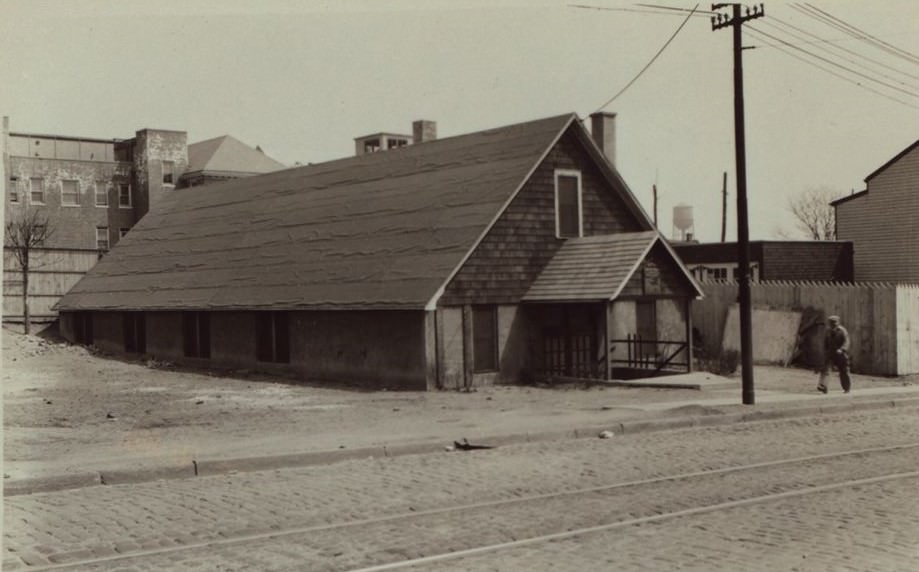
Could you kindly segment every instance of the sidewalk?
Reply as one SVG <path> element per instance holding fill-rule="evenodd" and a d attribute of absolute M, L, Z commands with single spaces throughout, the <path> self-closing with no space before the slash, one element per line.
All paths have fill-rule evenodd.
<path fill-rule="evenodd" d="M 163 364 L 124 361 L 91 355 L 84 349 L 16 334 L 3 329 L 4 444 L 4 495 L 20 494 L 103 484 L 116 484 L 323 463 L 348 458 L 445 451 L 455 440 L 494 446 L 537 440 L 569 438 L 596 438 L 602 430 L 617 434 L 895 406 L 919 406 L 919 380 L 853 376 L 853 394 L 845 395 L 835 386 L 827 396 L 815 391 L 816 375 L 810 371 L 772 367 L 755 367 L 756 406 L 742 406 L 739 377 L 725 378 L 702 372 L 640 381 L 632 386 L 494 387 L 471 393 L 441 392 L 366 392 L 307 385 L 235 372 L 231 375 L 163 368 Z"/>

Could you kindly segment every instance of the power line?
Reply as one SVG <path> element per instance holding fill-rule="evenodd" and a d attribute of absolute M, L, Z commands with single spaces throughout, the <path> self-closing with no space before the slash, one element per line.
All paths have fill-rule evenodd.
<path fill-rule="evenodd" d="M 634 78 L 625 85 L 622 89 L 597 109 L 597 112 L 601 111 L 616 99 L 638 80 L 641 76 L 657 59 L 671 43 L 693 16 L 699 4 L 698 3 L 686 17 L 676 30 L 652 58 L 638 73 Z"/>
<path fill-rule="evenodd" d="M 813 53 L 798 46 L 795 46 L 775 36 L 761 30 L 751 27 L 752 29 L 769 38 L 780 42 L 785 45 L 831 65 L 842 69 L 852 74 L 885 86 L 896 91 L 903 93 L 910 96 L 919 98 L 919 94 L 901 88 L 897 86 L 878 79 L 833 61 L 818 54 Z"/>
<path fill-rule="evenodd" d="M 819 36 L 773 16 L 770 23 L 774 28 L 776 23 L 780 25 L 797 31 L 805 35 L 816 39 L 818 43 L 830 44 L 834 48 L 860 58 L 889 70 L 902 74 L 913 79 L 919 79 L 919 76 L 914 75 L 875 59 L 840 45 L 836 45 L 833 41 L 824 39 Z M 784 32 L 790 35 L 792 35 L 788 32 Z"/>
<path fill-rule="evenodd" d="M 817 12 L 859 33 L 876 42 L 893 50 L 914 63 L 919 63 L 919 57 L 905 50 L 899 48 L 856 27 L 809 3 L 807 3 L 806 6 Z"/>
<path fill-rule="evenodd" d="M 804 63 L 812 66 L 834 76 L 864 89 L 882 97 L 914 109 L 919 109 L 919 107 L 910 103 L 889 95 L 877 90 L 835 71 L 822 66 L 798 55 L 777 45 L 776 49 L 787 55 Z M 755 36 L 760 36 L 764 37 L 767 35 L 751 27 L 748 29 Z M 782 43 L 794 48 L 794 46 L 780 40 L 778 40 Z"/>
<path fill-rule="evenodd" d="M 907 83 L 899 78 L 875 70 L 875 68 L 859 61 L 836 53 L 825 46 L 816 46 L 816 47 L 833 56 L 869 72 L 890 80 L 910 89 L 919 89 L 915 86 Z M 772 22 L 764 21 L 764 24 L 773 28 L 796 39 L 803 39 L 800 35 L 788 31 Z M 850 50 L 844 50 L 859 56 L 861 55 Z M 799 29 L 789 24 L 784 25 L 797 29 Z M 810 35 L 807 31 L 801 31 L 804 33 Z"/>
<path fill-rule="evenodd" d="M 792 8 L 801 13 L 824 24 L 834 28 L 870 46 L 906 60 L 913 64 L 917 63 L 916 58 L 910 54 L 904 55 L 900 49 L 889 47 L 882 42 L 877 40 L 854 27 L 849 26 L 840 20 L 835 19 L 829 14 L 815 9 L 809 5 L 790 4 Z"/>
<path fill-rule="evenodd" d="M 603 7 L 578 4 L 568 4 L 567 6 L 572 8 L 593 10 L 602 11 L 624 12 L 657 15 L 676 16 L 681 15 L 675 13 L 658 10 L 631 8 L 623 8 Z"/>

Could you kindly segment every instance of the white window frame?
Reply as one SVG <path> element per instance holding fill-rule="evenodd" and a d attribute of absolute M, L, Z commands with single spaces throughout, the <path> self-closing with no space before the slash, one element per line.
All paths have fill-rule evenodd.
<path fill-rule="evenodd" d="M 42 205 L 46 204 L 45 199 L 46 199 L 45 192 L 45 186 L 43 177 L 30 177 L 29 182 L 29 203 L 36 205 Z M 34 193 L 36 192 L 33 186 L 33 181 L 40 181 L 41 188 L 40 191 L 42 197 L 40 201 L 34 201 Z"/>
<path fill-rule="evenodd" d="M 109 207 L 109 197 L 108 186 L 106 182 L 102 181 L 96 181 L 94 184 L 94 202 L 95 206 L 105 208 Z M 104 197 L 104 202 L 99 203 L 99 198 L 100 196 Z M 100 193 L 100 187 L 101 187 L 104 192 Z"/>
<path fill-rule="evenodd" d="M 128 208 L 132 208 L 133 204 L 133 196 L 132 187 L 130 183 L 118 183 L 118 207 L 127 209 Z M 121 197 L 122 199 L 121 191 L 122 187 L 127 188 L 127 204 L 122 204 Z"/>
<path fill-rule="evenodd" d="M 574 237 L 561 237 L 559 202 L 559 179 L 562 177 L 573 177 L 577 179 L 578 220 L 578 230 L 577 237 L 583 237 L 583 199 L 582 176 L 581 171 L 568 169 L 556 169 L 554 175 L 555 234 L 557 238 L 572 238 Z"/>
<path fill-rule="evenodd" d="M 96 227 L 96 244 L 97 250 L 109 250 L 111 247 L 111 243 L 109 233 L 109 227 L 105 226 Z M 105 233 L 104 237 L 105 247 L 100 246 L 100 231 Z"/>
<path fill-rule="evenodd" d="M 81 190 L 80 181 L 77 179 L 61 179 L 60 183 L 61 203 L 61 207 L 81 207 Z M 74 203 L 65 202 L 65 183 L 74 183 L 76 188 L 75 199 Z"/>

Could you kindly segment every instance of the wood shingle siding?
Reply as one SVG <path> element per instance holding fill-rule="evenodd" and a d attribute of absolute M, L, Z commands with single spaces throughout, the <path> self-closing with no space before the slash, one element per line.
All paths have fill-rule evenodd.
<path fill-rule="evenodd" d="M 633 215 L 622 196 L 629 192 L 625 189 L 614 189 L 585 151 L 580 142 L 570 130 L 548 154 L 447 287 L 439 303 L 446 305 L 458 305 L 468 303 L 516 303 L 525 295 L 530 285 L 565 241 L 556 237 L 555 208 L 555 172 L 560 169 L 580 171 L 582 179 L 583 235 L 589 236 L 648 230 L 647 224 Z"/>

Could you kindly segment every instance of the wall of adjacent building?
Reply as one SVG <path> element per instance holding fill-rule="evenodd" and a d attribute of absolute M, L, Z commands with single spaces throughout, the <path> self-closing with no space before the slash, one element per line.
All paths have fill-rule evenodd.
<path fill-rule="evenodd" d="M 836 205 L 837 239 L 850 240 L 854 243 L 855 280 L 865 281 L 919 282 L 919 225 L 915 224 L 919 216 L 919 145 L 867 181 L 868 192 Z"/>

